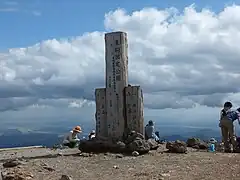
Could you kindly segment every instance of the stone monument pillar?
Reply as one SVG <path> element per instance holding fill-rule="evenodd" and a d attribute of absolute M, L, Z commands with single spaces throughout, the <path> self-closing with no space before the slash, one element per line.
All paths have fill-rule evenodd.
<path fill-rule="evenodd" d="M 123 133 L 127 130 L 134 130 L 143 134 L 143 102 L 142 91 L 140 86 L 132 86 L 128 87 L 128 49 L 127 34 L 124 32 L 113 32 L 105 34 L 105 52 L 106 74 L 105 78 L 106 86 L 105 88 L 96 89 L 95 93 L 96 103 L 96 130 L 97 136 L 101 136 L 110 138 L 115 139 L 122 139 Z"/>

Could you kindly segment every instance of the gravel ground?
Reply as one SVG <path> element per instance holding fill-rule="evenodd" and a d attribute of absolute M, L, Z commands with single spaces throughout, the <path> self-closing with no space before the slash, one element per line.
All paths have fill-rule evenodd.
<path fill-rule="evenodd" d="M 214 153 L 206 152 L 199 152 L 189 149 L 190 152 L 186 154 L 172 154 L 163 152 L 164 147 L 158 149 L 158 151 L 152 151 L 148 154 L 141 156 L 135 157 L 112 154 L 95 154 L 91 155 L 87 154 L 80 156 L 78 150 L 65 150 L 60 152 L 65 154 L 68 153 L 68 156 L 60 156 L 53 158 L 46 158 L 30 159 L 25 163 L 19 167 L 14 168 L 24 171 L 32 173 L 35 180 L 59 180 L 62 175 L 67 175 L 71 177 L 75 180 L 118 180 L 116 179 L 127 180 L 133 179 L 140 180 L 159 180 L 163 179 L 180 180 L 204 180 L 202 179 L 211 180 L 240 180 L 240 154 L 234 154 Z M 59 152 L 59 151 L 50 151 L 49 149 L 35 150 L 25 150 L 29 157 L 36 155 L 40 150 L 43 155 L 45 150 L 46 154 Z M 15 153 L 9 152 L 0 152 L 1 159 L 8 158 L 9 154 L 15 154 L 15 157 L 24 152 L 16 151 Z M 4 170 L 2 166 L 0 170 Z"/>

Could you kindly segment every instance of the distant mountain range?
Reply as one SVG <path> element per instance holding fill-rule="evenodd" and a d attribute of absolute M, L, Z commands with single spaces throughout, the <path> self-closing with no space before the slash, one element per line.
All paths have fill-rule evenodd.
<path fill-rule="evenodd" d="M 63 128 L 55 127 L 50 127 L 48 128 L 44 128 L 45 132 L 41 129 L 37 130 L 30 130 L 15 128 L 2 131 L 0 137 L 0 148 L 20 147 L 23 146 L 41 145 L 51 147 L 55 144 L 62 143 L 63 135 L 69 131 L 69 127 L 61 127 Z M 213 137 L 220 140 L 220 134 L 218 129 L 205 129 L 189 127 L 169 126 L 161 127 L 161 128 L 157 127 L 157 130 L 163 130 L 160 133 L 161 138 L 168 141 L 181 140 L 185 141 L 191 137 L 195 137 L 200 138 L 204 140 L 207 140 Z M 81 138 L 85 136 L 86 138 L 91 129 L 90 127 L 85 127 L 85 133 L 81 134 L 80 137 Z"/>

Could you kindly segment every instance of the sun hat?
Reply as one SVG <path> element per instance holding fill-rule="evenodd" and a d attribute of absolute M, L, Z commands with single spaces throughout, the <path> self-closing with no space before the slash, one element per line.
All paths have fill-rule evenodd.
<path fill-rule="evenodd" d="M 77 126 L 72 130 L 79 133 L 82 132 L 81 127 L 79 126 Z"/>

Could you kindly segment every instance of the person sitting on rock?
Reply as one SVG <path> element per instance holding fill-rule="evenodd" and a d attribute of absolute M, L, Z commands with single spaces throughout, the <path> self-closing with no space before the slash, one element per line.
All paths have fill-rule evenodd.
<path fill-rule="evenodd" d="M 159 141 L 159 137 L 155 134 L 155 130 L 153 121 L 151 119 L 145 127 L 145 138 L 148 139 L 154 139 L 155 141 Z"/>
<path fill-rule="evenodd" d="M 80 140 L 77 135 L 82 132 L 82 131 L 80 126 L 76 126 L 74 129 L 67 134 L 65 136 L 63 141 L 63 145 L 68 147 L 71 148 L 75 148 L 77 144 L 78 144 Z"/>
<path fill-rule="evenodd" d="M 232 103 L 230 102 L 225 102 L 224 104 L 224 108 L 221 110 L 219 128 L 220 126 L 221 130 L 224 146 L 224 151 L 227 152 L 231 152 L 230 144 L 228 143 L 231 143 L 233 147 L 233 151 L 235 152 L 237 147 L 237 143 L 235 138 L 234 135 L 235 135 L 234 130 L 234 126 L 233 122 L 236 120 L 238 120 L 239 125 L 240 123 L 239 112 L 240 108 L 237 109 L 237 111 L 231 110 L 232 106 Z"/>
<path fill-rule="evenodd" d="M 88 136 L 89 140 L 90 140 L 96 137 L 96 135 L 95 130 L 92 130 L 89 134 Z"/>

